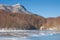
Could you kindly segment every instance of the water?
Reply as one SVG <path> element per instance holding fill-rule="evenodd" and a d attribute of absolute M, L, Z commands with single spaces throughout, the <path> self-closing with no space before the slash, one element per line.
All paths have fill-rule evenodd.
<path fill-rule="evenodd" d="M 22 33 L 24 32 L 24 34 L 26 35 L 20 36 L 22 35 L 18 36 L 0 36 L 0 40 L 60 40 L 60 31 L 23 31 L 23 32 L 19 31 Z M 26 36 L 27 35 L 29 36 Z"/>

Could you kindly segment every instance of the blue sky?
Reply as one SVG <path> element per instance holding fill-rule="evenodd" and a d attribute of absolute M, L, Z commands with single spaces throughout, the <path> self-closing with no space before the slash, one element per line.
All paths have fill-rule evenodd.
<path fill-rule="evenodd" d="M 25 6 L 26 9 L 31 12 L 45 17 L 55 17 L 60 16 L 60 0 L 0 0 L 0 4 L 4 4 L 11 5 L 19 3 Z"/>

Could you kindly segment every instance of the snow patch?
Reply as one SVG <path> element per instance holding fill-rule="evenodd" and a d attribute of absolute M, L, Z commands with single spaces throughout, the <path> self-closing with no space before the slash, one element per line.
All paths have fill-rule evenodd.
<path fill-rule="evenodd" d="M 0 4 L 0 9 L 4 10 L 8 12 L 15 12 L 20 13 L 21 12 L 28 13 L 24 6 L 19 4 L 11 5 L 7 6 L 9 5 L 6 5 Z"/>

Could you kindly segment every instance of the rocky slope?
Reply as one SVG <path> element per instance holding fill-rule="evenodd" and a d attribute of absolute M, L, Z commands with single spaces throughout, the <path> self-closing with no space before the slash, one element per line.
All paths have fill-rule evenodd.
<path fill-rule="evenodd" d="M 25 9 L 25 8 L 20 5 L 16 4 L 18 5 L 9 6 L 5 6 L 7 5 L 0 6 L 0 29 L 15 29 L 26 30 L 24 29 L 29 30 L 36 29 L 40 29 L 41 26 L 44 22 L 45 24 L 45 18 L 41 16 L 35 15 L 37 14 L 32 14 Z M 3 7 L 3 8 L 2 9 L 2 7 Z M 6 8 L 7 7 L 9 8 Z M 11 8 L 12 8 L 12 9 L 11 10 Z M 14 9 L 14 10 L 13 11 L 13 9 Z M 16 12 L 13 12 L 14 11 Z"/>

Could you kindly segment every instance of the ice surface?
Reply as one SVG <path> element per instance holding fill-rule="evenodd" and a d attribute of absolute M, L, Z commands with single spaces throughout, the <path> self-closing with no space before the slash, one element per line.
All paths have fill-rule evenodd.
<path fill-rule="evenodd" d="M 0 36 L 11 36 L 20 37 L 24 37 L 37 36 L 41 36 L 48 35 L 52 35 L 58 33 L 60 33 L 60 31 L 50 31 L 46 30 L 42 31 L 43 30 L 0 30 Z"/>
<path fill-rule="evenodd" d="M 60 34 L 60 31 L 48 31 L 48 30 L 43 30 L 42 32 L 41 30 L 4 30 L 4 31 L 0 31 L 0 40 L 47 40 L 49 38 L 50 39 L 56 38 L 54 39 L 55 40 L 55 39 L 59 39 L 60 40 L 59 35 L 55 35 L 55 34 Z M 54 35 L 55 35 L 55 36 Z M 46 38 L 46 39 L 45 39 Z"/>

